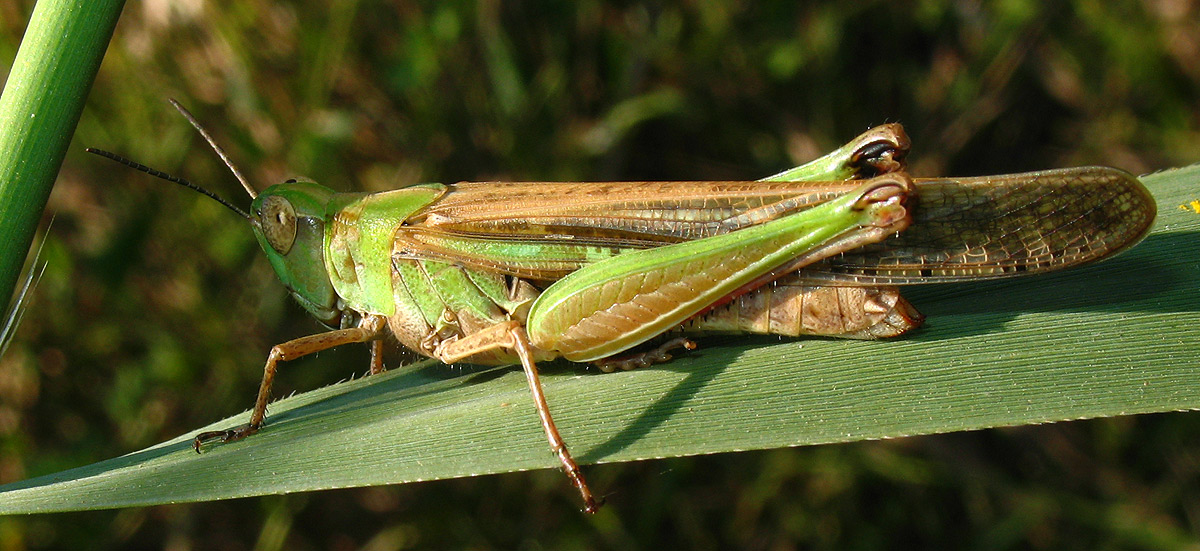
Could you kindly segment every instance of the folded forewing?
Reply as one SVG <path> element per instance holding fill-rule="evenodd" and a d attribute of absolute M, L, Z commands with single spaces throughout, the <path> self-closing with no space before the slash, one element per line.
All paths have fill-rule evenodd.
<path fill-rule="evenodd" d="M 629 251 L 710 237 L 757 225 L 822 204 L 847 192 L 860 182 L 735 182 L 510 183 L 462 183 L 451 186 L 447 194 L 396 232 L 395 254 L 404 258 L 438 259 L 536 280 L 555 280 L 587 264 Z"/>

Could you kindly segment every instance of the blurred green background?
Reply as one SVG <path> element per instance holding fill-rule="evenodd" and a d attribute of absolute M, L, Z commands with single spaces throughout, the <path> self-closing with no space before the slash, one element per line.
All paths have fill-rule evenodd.
<path fill-rule="evenodd" d="M 49 267 L 12 348 L 0 362 L 0 482 L 9 482 L 128 453 L 248 408 L 269 346 L 319 329 L 281 290 L 247 228 L 224 208 L 202 197 L 83 154 L 84 146 L 106 148 L 191 179 L 243 204 L 240 187 L 164 99 L 174 96 L 198 115 L 259 188 L 301 174 L 341 190 L 381 190 L 416 181 L 504 180 L 756 179 L 811 159 L 877 123 L 902 121 L 913 139 L 912 170 L 918 175 L 966 175 L 1102 163 L 1142 173 L 1200 160 L 1200 7 L 1193 0 L 808 2 L 695 0 L 683 3 L 509 1 L 375 2 L 149 0 L 128 3 L 48 208 L 55 221 L 45 252 Z M 633 548 L 751 549 L 920 547 L 1074 549 L 1200 549 L 1200 416 L 1164 414 L 839 445 L 587 467 L 593 488 L 609 494 L 609 505 L 593 518 L 578 513 L 577 494 L 557 471 L 117 511 L 0 519 L 0 549 L 154 549 Z M 275 395 L 308 390 L 349 376 L 339 365 L 366 365 L 366 351 L 347 348 L 285 367 Z M 0 4 L 0 67 L 9 67 L 33 3 L 23 0 Z"/>

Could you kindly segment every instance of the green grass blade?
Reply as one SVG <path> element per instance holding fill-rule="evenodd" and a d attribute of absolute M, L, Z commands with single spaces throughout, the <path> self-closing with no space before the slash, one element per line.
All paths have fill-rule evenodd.
<path fill-rule="evenodd" d="M 6 299 L 12 294 L 36 228 L 83 108 L 84 103 L 123 6 L 123 0 L 43 0 L 37 3 L 0 99 L 0 296 Z"/>
<path fill-rule="evenodd" d="M 887 342 L 852 342 L 833 340 L 711 339 L 685 358 L 645 370 L 603 375 L 574 366 L 550 366 L 543 375 L 547 394 L 563 435 L 581 462 L 592 463 L 892 437 L 1107 416 L 1200 408 L 1200 261 L 1200 165 L 1156 174 L 1143 179 L 1159 200 L 1160 215 L 1153 233 L 1139 246 L 1103 264 L 1043 277 L 913 289 L 907 295 L 930 317 L 927 326 L 912 336 Z M 274 403 L 266 430 L 244 441 L 213 446 L 200 455 L 190 449 L 191 434 L 124 457 L 0 487 L 0 513 L 27 513 L 134 506 L 445 478 L 558 466 L 545 442 L 521 374 L 513 368 L 466 372 L 428 362 L 382 375 L 338 384 Z M 245 421 L 241 414 L 206 428 L 226 428 Z"/>

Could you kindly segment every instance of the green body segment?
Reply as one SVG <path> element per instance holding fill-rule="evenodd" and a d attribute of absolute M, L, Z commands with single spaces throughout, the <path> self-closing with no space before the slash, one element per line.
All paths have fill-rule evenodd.
<path fill-rule="evenodd" d="M 505 312 L 485 293 L 479 289 L 469 274 L 470 270 L 450 264 L 425 260 L 424 266 L 434 288 L 438 290 L 438 295 L 442 300 L 446 310 L 452 313 L 455 318 L 452 322 L 461 324 L 465 323 L 469 324 L 474 320 L 479 320 L 479 329 L 505 320 Z M 472 328 L 466 328 L 463 332 L 469 334 Z"/>
<path fill-rule="evenodd" d="M 429 274 L 424 261 L 406 261 L 395 263 L 393 267 L 396 283 L 403 286 L 406 291 L 406 295 L 396 299 L 397 308 L 402 308 L 406 315 L 417 315 L 427 327 L 431 327 L 437 323 L 446 307 L 438 288 Z"/>
<path fill-rule="evenodd" d="M 522 317 L 534 300 L 531 294 L 534 290 L 530 287 L 523 292 L 518 292 L 505 282 L 509 281 L 501 274 L 494 272 L 468 269 L 464 271 L 473 286 L 478 289 L 485 297 L 506 312 L 518 313 Z"/>
<path fill-rule="evenodd" d="M 821 250 L 831 244 L 852 247 L 878 240 L 904 227 L 897 224 L 906 214 L 899 201 L 863 205 L 862 199 L 882 185 L 907 190 L 906 182 L 870 183 L 835 200 L 762 225 L 696 241 L 631 252 L 581 268 L 545 289 L 532 306 L 526 326 L 533 346 L 554 351 L 573 361 L 589 361 L 604 358 L 631 348 L 678 325 L 738 291 L 765 282 L 763 278 L 784 265 L 794 270 L 794 260 L 816 250 L 827 256 L 840 250 Z"/>
<path fill-rule="evenodd" d="M 345 306 L 360 313 L 390 316 L 396 311 L 392 272 L 392 257 L 396 230 L 415 212 L 434 201 L 445 193 L 445 187 L 439 184 L 424 184 L 391 191 L 359 196 L 345 205 L 331 204 L 324 236 L 324 264 L 334 288 Z"/>
<path fill-rule="evenodd" d="M 464 235 L 428 228 L 410 226 L 400 230 L 396 237 L 396 254 L 398 258 L 427 259 L 436 258 L 448 260 L 481 270 L 494 271 L 518 277 L 557 279 L 585 265 L 636 249 L 614 241 L 579 239 L 563 242 L 546 239 L 523 239 L 510 237 L 477 235 Z"/>

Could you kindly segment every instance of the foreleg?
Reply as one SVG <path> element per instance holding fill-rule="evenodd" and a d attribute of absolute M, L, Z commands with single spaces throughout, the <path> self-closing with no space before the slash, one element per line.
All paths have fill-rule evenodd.
<path fill-rule="evenodd" d="M 291 360 L 345 344 L 373 341 L 380 338 L 386 325 L 386 318 L 382 316 L 365 316 L 357 327 L 335 330 L 295 339 L 272 347 L 267 360 L 254 408 L 249 423 L 232 429 L 202 433 L 196 436 L 192 445 L 198 453 L 202 445 L 214 441 L 229 442 L 238 440 L 257 432 L 261 427 L 265 419 L 266 411 L 279 362 Z M 372 370 L 374 374 L 377 355 L 373 354 Z"/>

